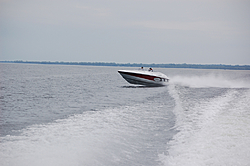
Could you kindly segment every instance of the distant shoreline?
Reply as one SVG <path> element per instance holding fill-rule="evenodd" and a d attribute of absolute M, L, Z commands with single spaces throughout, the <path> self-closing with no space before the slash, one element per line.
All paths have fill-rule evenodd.
<path fill-rule="evenodd" d="M 0 61 L 0 63 L 15 63 L 42 64 L 49 64 L 68 65 L 77 65 L 96 66 L 112 66 L 131 67 L 139 67 L 143 66 L 144 67 L 163 68 L 183 68 L 202 69 L 215 69 L 234 70 L 250 70 L 250 65 L 234 65 L 214 64 L 185 64 L 187 63 L 180 64 L 176 64 L 172 63 L 168 64 L 159 64 L 151 63 L 153 64 L 134 63 L 124 63 L 104 62 L 61 62 L 41 61 L 27 61 L 18 60 L 14 61 Z"/>

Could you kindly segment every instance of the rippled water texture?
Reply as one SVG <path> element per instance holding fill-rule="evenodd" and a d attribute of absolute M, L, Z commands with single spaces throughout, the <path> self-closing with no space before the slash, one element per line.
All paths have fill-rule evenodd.
<path fill-rule="evenodd" d="M 0 102 L 1 106 L 0 123 L 0 160 L 2 166 L 16 165 L 95 165 L 188 165 L 250 165 L 250 105 L 250 71 L 242 71 L 177 69 L 153 69 L 163 73 L 170 77 L 169 85 L 162 87 L 145 87 L 128 84 L 116 71 L 120 69 L 135 69 L 133 68 L 47 65 L 17 64 L 0 64 Z"/>

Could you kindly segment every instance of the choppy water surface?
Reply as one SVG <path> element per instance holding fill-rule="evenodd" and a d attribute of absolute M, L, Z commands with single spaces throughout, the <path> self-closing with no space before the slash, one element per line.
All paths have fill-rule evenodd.
<path fill-rule="evenodd" d="M 169 76 L 171 80 L 168 86 L 152 88 L 130 85 L 117 73 L 117 69 L 130 69 L 128 68 L 48 65 L 13 64 L 0 64 L 0 102 L 1 106 L 0 123 L 0 157 L 1 165 L 61 165 L 145 165 L 149 166 L 156 165 L 250 165 L 250 88 L 250 71 L 243 71 L 172 69 L 154 69 Z"/>

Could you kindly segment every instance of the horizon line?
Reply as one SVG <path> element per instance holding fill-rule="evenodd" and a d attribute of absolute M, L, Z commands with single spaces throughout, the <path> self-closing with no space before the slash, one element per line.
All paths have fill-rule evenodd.
<path fill-rule="evenodd" d="M 185 63 L 187 62 L 179 63 L 170 62 L 168 63 L 148 63 L 130 62 L 112 62 L 94 61 L 54 61 L 40 60 L 42 61 L 34 60 L 1 60 L 0 62 L 6 62 L 23 63 L 94 63 L 92 64 L 96 63 L 111 64 L 113 63 L 118 65 L 121 64 L 121 65 L 125 64 L 138 65 L 136 64 L 149 65 L 172 65 L 170 64 L 185 65 L 217 65 L 234 66 L 250 66 L 250 64 L 232 64 L 214 63 Z"/>

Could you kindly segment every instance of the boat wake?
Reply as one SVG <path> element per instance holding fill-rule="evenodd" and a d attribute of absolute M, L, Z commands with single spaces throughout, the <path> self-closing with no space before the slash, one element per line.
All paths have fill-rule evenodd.
<path fill-rule="evenodd" d="M 211 76 L 207 77 L 174 77 L 172 82 L 168 87 L 169 93 L 174 99 L 176 104 L 173 111 L 176 117 L 176 123 L 174 128 L 179 131 L 167 145 L 168 154 L 159 154 L 159 159 L 166 165 L 176 166 L 181 165 L 199 166 L 206 165 L 249 165 L 250 152 L 248 147 L 250 146 L 250 133 L 249 135 L 250 125 L 249 120 L 250 116 L 249 112 L 250 108 L 248 104 L 250 101 L 250 90 L 245 82 L 240 82 L 229 80 L 225 81 L 220 77 Z M 207 93 L 212 93 L 214 96 L 207 98 L 193 97 L 194 93 L 200 93 L 204 94 L 204 90 Z M 195 88 L 197 88 L 204 88 L 201 90 Z"/>
<path fill-rule="evenodd" d="M 250 88 L 249 80 L 239 80 L 236 78 L 227 78 L 224 76 L 220 75 L 216 75 L 210 74 L 211 75 L 199 76 L 175 76 L 171 77 L 171 81 L 170 83 L 179 85 L 186 86 L 194 88 L 205 88 L 209 87 L 226 88 Z"/>

